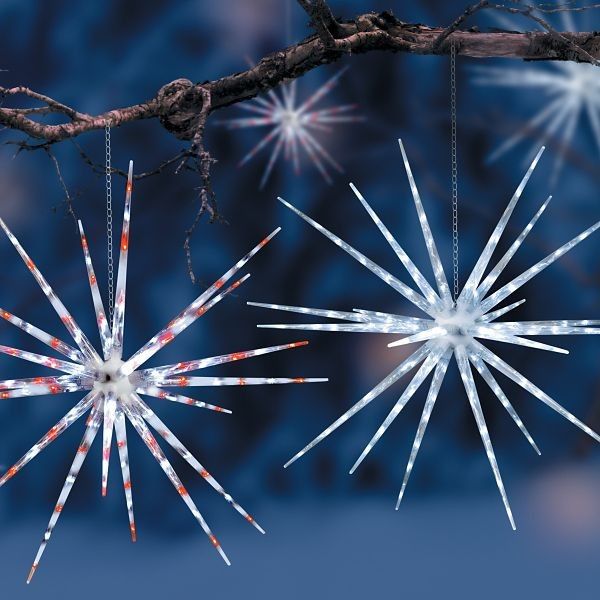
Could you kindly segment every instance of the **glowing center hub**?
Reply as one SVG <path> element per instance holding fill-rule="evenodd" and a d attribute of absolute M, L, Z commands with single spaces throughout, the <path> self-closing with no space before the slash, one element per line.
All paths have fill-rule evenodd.
<path fill-rule="evenodd" d="M 122 373 L 121 368 L 125 362 L 115 357 L 107 360 L 97 372 L 97 377 L 94 386 L 97 390 L 106 393 L 112 392 L 117 396 L 124 397 L 133 392 L 134 388 L 128 376 Z"/>
<path fill-rule="evenodd" d="M 473 312 L 468 311 L 463 308 L 452 308 L 436 318 L 436 322 L 439 327 L 443 327 L 448 332 L 447 336 L 454 345 L 465 343 L 471 336 L 471 329 L 475 323 L 478 315 Z"/>
<path fill-rule="evenodd" d="M 590 69 L 583 69 L 579 70 L 569 69 L 568 73 L 571 79 L 567 79 L 566 84 L 570 91 L 583 97 L 589 97 L 590 99 L 597 93 L 598 83 L 596 78 L 597 74 Z"/>
<path fill-rule="evenodd" d="M 293 137 L 300 123 L 300 116 L 297 111 L 291 110 L 283 110 L 280 114 L 280 121 L 282 125 L 285 135 Z"/>

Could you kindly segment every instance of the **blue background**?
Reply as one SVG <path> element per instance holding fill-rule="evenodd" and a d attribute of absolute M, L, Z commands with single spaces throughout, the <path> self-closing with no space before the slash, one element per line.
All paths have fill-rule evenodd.
<path fill-rule="evenodd" d="M 231 417 L 154 400 L 149 402 L 178 436 L 268 531 L 263 538 L 245 523 L 177 457 L 169 456 L 234 563 L 226 568 L 132 429 L 130 451 L 139 541 L 131 545 L 117 464 L 113 458 L 109 496 L 101 499 L 99 442 L 89 456 L 31 587 L 23 583 L 83 429 L 79 422 L 0 491 L 0 570 L 3 598 L 75 598 L 197 596 L 283 598 L 393 596 L 420 598 L 592 597 L 597 586 L 600 543 L 600 475 L 597 449 L 575 428 L 515 385 L 500 380 L 544 453 L 537 458 L 496 399 L 480 388 L 484 409 L 519 528 L 515 534 L 510 529 L 455 367 L 451 366 L 399 513 L 393 510 L 425 395 L 422 389 L 353 477 L 346 473 L 402 389 L 396 386 L 285 472 L 281 465 L 390 371 L 404 355 L 402 349 L 387 350 L 385 336 L 256 330 L 257 322 L 273 322 L 278 315 L 244 305 L 247 299 L 337 309 L 405 310 L 407 302 L 274 200 L 280 194 L 405 280 L 393 254 L 346 185 L 353 180 L 425 273 L 427 260 L 395 139 L 403 137 L 447 272 L 451 268 L 448 61 L 444 58 L 372 53 L 318 69 L 298 81 L 299 94 L 307 95 L 344 64 L 350 67 L 333 93 L 321 104 L 357 102 L 365 122 L 346 124 L 319 138 L 346 170 L 328 186 L 307 160 L 298 178 L 287 163 L 278 163 L 266 188 L 258 188 L 266 157 L 261 154 L 242 170 L 236 164 L 259 138 L 260 131 L 229 132 L 216 121 L 245 115 L 237 106 L 218 112 L 209 121 L 207 144 L 217 160 L 212 176 L 221 212 L 230 224 L 201 224 L 193 241 L 195 267 L 205 287 L 276 225 L 284 231 L 248 265 L 252 279 L 155 358 L 153 365 L 309 338 L 309 347 L 216 369 L 212 373 L 257 376 L 329 376 L 328 385 L 197 390 L 194 397 L 232 408 Z M 91 114 L 145 100 L 168 81 L 182 76 L 200 82 L 244 69 L 246 56 L 255 59 L 286 44 L 285 2 L 280 0 L 90 1 L 1 0 L 0 5 L 0 80 L 4 86 L 24 84 Z M 473 64 L 533 68 L 517 61 L 459 59 L 460 260 L 463 279 L 521 177 L 530 147 L 542 144 L 543 131 L 536 131 L 499 161 L 486 160 L 497 146 L 547 105 L 548 97 L 530 90 L 488 88 L 474 84 Z M 187 277 L 182 242 L 196 209 L 195 175 L 166 172 L 134 186 L 125 353 L 130 354 L 200 292 Z M 93 341 L 97 338 L 78 237 L 50 159 L 42 152 L 18 154 L 11 145 L 0 148 L 1 214 Z M 550 192 L 555 199 L 503 276 L 509 280 L 598 219 L 598 147 L 586 119 L 581 119 L 568 151 L 553 137 L 507 232 L 512 239 Z M 597 339 L 584 336 L 558 341 L 572 352 L 567 357 L 523 349 L 498 348 L 505 358 L 591 426 L 600 429 Z M 517 319 L 599 318 L 598 238 L 592 237 L 522 290 L 528 302 L 513 313 Z M 0 404 L 0 466 L 9 467 L 75 402 L 72 395 L 5 401 Z M 105 184 L 84 165 L 71 142 L 55 148 L 78 215 L 84 221 L 101 287 L 105 289 Z M 0 305 L 65 339 L 60 323 L 6 238 L 1 242 Z M 138 172 L 151 168 L 183 147 L 154 121 L 133 123 L 113 131 L 113 164 L 124 168 L 131 157 Z M 331 1 L 342 16 L 390 8 L 403 20 L 445 26 L 466 7 L 463 2 Z M 1 378 L 39 374 L 39 370 L 6 356 L 0 360 Z M 15 328 L 0 323 L 1 343 L 42 351 Z M 103 158 L 103 133 L 92 131 L 77 141 L 100 162 Z M 292 40 L 307 34 L 306 16 L 293 2 L 290 25 Z M 578 29 L 600 29 L 600 10 L 574 16 Z M 481 15 L 471 23 L 483 27 L 507 24 Z M 123 180 L 113 183 L 119 213 Z M 555 160 L 561 155 L 565 164 L 556 177 Z M 18 134 L 3 131 L 2 141 L 18 139 Z M 514 19 L 513 29 L 530 27 L 524 20 Z"/>

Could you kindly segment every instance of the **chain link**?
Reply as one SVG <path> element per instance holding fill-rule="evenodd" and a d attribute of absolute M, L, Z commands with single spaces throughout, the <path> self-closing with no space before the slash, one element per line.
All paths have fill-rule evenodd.
<path fill-rule="evenodd" d="M 452 195 L 452 248 L 453 270 L 454 281 L 453 284 L 453 297 L 455 302 L 459 293 L 459 279 L 458 262 L 459 256 L 458 233 L 458 177 L 457 154 L 457 111 L 456 88 L 456 48 L 455 41 L 451 39 L 450 77 L 451 81 L 451 173 Z"/>
<path fill-rule="evenodd" d="M 114 272 L 113 249 L 113 221 L 112 198 L 112 181 L 111 158 L 111 148 L 110 125 L 105 125 L 105 168 L 106 190 L 106 216 L 107 248 L 108 280 L 109 306 L 109 322 L 112 323 L 114 307 Z"/>

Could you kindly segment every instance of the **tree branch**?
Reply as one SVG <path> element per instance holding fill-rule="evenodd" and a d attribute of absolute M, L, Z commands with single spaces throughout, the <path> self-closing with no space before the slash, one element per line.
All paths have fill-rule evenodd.
<path fill-rule="evenodd" d="M 74 138 L 85 132 L 104 128 L 107 123 L 113 127 L 137 120 L 157 118 L 168 131 L 180 139 L 193 141 L 201 114 L 205 89 L 211 94 L 211 112 L 235 103 L 244 101 L 275 87 L 284 81 L 297 78 L 321 65 L 339 60 L 342 56 L 377 51 L 403 52 L 417 54 L 448 54 L 448 45 L 442 43 L 450 34 L 456 40 L 457 54 L 477 58 L 500 57 L 527 60 L 560 60 L 590 62 L 600 59 L 600 32 L 559 33 L 551 31 L 522 33 L 497 31 L 485 32 L 457 29 L 466 18 L 463 14 L 449 29 L 402 22 L 388 12 L 363 14 L 350 21 L 336 22 L 325 2 L 318 0 L 298 0 L 312 18 L 316 18 L 315 28 L 321 32 L 261 59 L 255 67 L 211 81 L 195 84 L 186 79 L 177 79 L 163 86 L 152 99 L 132 106 L 114 109 L 98 115 L 82 113 L 28 87 L 0 88 L 0 96 L 13 99 L 21 95 L 45 103 L 42 111 L 32 112 L 29 107 L 19 108 L 0 107 L 0 125 L 22 132 L 35 139 L 53 142 Z M 61 124 L 46 124 L 33 118 L 45 112 L 64 115 L 66 122 Z M 519 8 L 479 2 L 487 7 L 529 16 L 530 8 Z M 329 42 L 323 42 L 325 34 Z"/>
<path fill-rule="evenodd" d="M 535 22 L 548 32 L 553 38 L 570 46 L 573 51 L 577 53 L 579 59 L 584 62 L 590 62 L 597 66 L 600 65 L 600 61 L 589 53 L 584 47 L 580 46 L 573 40 L 556 30 L 544 19 L 535 13 L 577 12 L 600 7 L 598 4 L 584 7 L 576 7 L 568 5 L 561 5 L 550 7 L 543 5 L 531 5 L 518 0 L 513 0 L 513 6 L 498 4 L 489 0 L 480 0 L 477 4 L 471 5 L 448 27 L 443 31 L 433 44 L 433 51 L 439 51 L 444 41 L 459 28 L 462 23 L 479 11 L 490 9 L 515 15 L 521 15 Z"/>
<path fill-rule="evenodd" d="M 209 88 L 202 88 L 203 102 L 190 152 L 181 162 L 177 170 L 188 164 L 191 159 L 194 163 L 193 169 L 200 173 L 201 183 L 199 189 L 199 207 L 191 227 L 186 232 L 184 246 L 187 261 L 188 273 L 192 283 L 196 283 L 196 277 L 194 272 L 191 248 L 191 239 L 202 217 L 205 213 L 209 214 L 211 222 L 221 219 L 216 206 L 215 195 L 212 187 L 210 173 L 211 166 L 216 162 L 205 148 L 204 143 L 204 133 L 206 122 L 211 109 L 211 97 Z"/>
<path fill-rule="evenodd" d="M 331 48 L 335 46 L 335 40 L 331 30 L 335 28 L 337 30 L 338 24 L 325 0 L 298 0 L 298 2 L 311 18 L 311 25 L 317 32 L 321 40 L 326 48 Z"/>
<path fill-rule="evenodd" d="M 54 164 L 55 170 L 60 184 L 63 190 L 65 198 L 64 201 L 67 213 L 73 220 L 76 228 L 78 220 L 73 207 L 73 199 L 64 179 L 62 173 L 59 162 L 55 155 L 53 153 L 50 146 L 46 146 L 44 149 L 48 156 Z"/>
<path fill-rule="evenodd" d="M 133 180 L 141 180 L 153 176 L 162 172 L 171 165 L 177 163 L 181 163 L 182 160 L 190 155 L 190 150 L 186 148 L 180 151 L 173 156 L 163 161 L 153 169 L 142 172 L 134 173 Z M 106 172 L 106 168 L 105 164 L 94 161 L 90 155 L 74 140 L 71 140 L 85 164 L 89 166 L 94 173 L 104 176 Z M 115 167 L 111 167 L 111 173 L 125 178 L 129 175 L 127 171 Z M 17 142 L 6 142 L 9 143 L 19 143 Z"/>
<path fill-rule="evenodd" d="M 321 65 L 334 62 L 345 56 L 376 51 L 401 52 L 426 55 L 442 55 L 450 52 L 448 38 L 452 37 L 457 54 L 475 58 L 499 57 L 526 60 L 546 60 L 573 61 L 600 64 L 600 32 L 557 32 L 539 14 L 600 8 L 600 4 L 578 7 L 569 4 L 549 6 L 527 4 L 520 0 L 510 0 L 510 6 L 482 0 L 469 7 L 446 28 L 407 23 L 396 18 L 391 12 L 367 13 L 346 21 L 335 18 L 326 0 L 296 0 L 309 17 L 315 34 L 263 58 L 252 68 L 214 80 L 195 84 L 186 79 L 177 79 L 166 84 L 150 100 L 127 107 L 113 109 L 98 115 L 83 113 L 52 98 L 23 86 L 8 88 L 0 87 L 0 100 L 10 100 L 11 107 L 0 101 L 0 130 L 11 129 L 26 134 L 27 139 L 14 142 L 21 150 L 44 150 L 53 161 L 71 211 L 71 199 L 51 149 L 52 144 L 74 139 L 85 132 L 117 126 L 134 121 L 157 118 L 167 131 L 179 139 L 189 141 L 191 146 L 160 164 L 155 170 L 135 176 L 140 179 L 158 172 L 178 161 L 177 173 L 185 167 L 200 174 L 199 207 L 191 227 L 187 230 L 184 245 L 190 278 L 196 281 L 192 265 L 190 240 L 203 215 L 207 213 L 211 221 L 220 220 L 210 179 L 210 168 L 215 161 L 204 147 L 204 130 L 209 115 L 216 110 L 247 100 L 274 88 L 283 82 L 298 78 Z M 485 8 L 523 16 L 540 25 L 544 31 L 522 33 L 496 30 L 489 32 L 460 29 L 467 19 Z M 75 143 L 85 162 L 96 172 L 98 165 Z M 20 97 L 37 102 L 42 106 L 12 106 Z M 48 114 L 63 117 L 65 123 L 49 124 L 42 120 Z"/>

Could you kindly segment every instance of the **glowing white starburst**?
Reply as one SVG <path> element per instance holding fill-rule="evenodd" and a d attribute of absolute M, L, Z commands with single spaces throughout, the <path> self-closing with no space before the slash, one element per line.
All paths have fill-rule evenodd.
<path fill-rule="evenodd" d="M 256 246 L 126 361 L 122 359 L 133 162 L 129 166 L 116 291 L 116 304 L 111 327 L 108 322 L 94 272 L 86 238 L 80 221 L 81 240 L 102 346 L 102 358 L 98 353 L 15 237 L 0 218 L 0 224 L 73 338 L 77 349 L 0 308 L 0 316 L 71 360 L 62 360 L 1 345 L 0 352 L 67 373 L 57 377 L 40 377 L 0 381 L 0 398 L 5 399 L 86 390 L 87 394 L 34 445 L 0 480 L 1 487 L 86 412 L 90 411 L 84 435 L 62 490 L 30 572 L 28 582 L 33 576 L 84 461 L 100 427 L 103 427 L 102 494 L 106 494 L 113 429 L 117 440 L 132 540 L 136 538 L 126 432 L 126 419 L 131 423 L 225 562 L 230 564 L 222 548 L 151 432 L 148 423 L 198 473 L 250 523 L 264 534 L 263 529 L 224 489 L 142 399 L 142 395 L 227 413 L 231 411 L 169 391 L 165 388 L 197 386 L 234 386 L 315 382 L 325 379 L 285 378 L 205 377 L 187 376 L 190 372 L 216 365 L 306 345 L 304 341 L 188 361 L 154 368 L 139 369 L 145 362 L 247 279 L 249 274 L 236 281 L 223 291 L 219 291 L 249 260 L 279 232 L 279 227 Z"/>
<path fill-rule="evenodd" d="M 527 121 L 524 127 L 517 131 L 495 150 L 489 157 L 489 161 L 495 161 L 515 146 L 535 133 L 541 132 L 544 140 L 548 142 L 553 139 L 558 140 L 564 151 L 558 152 L 554 165 L 554 180 L 562 169 L 564 152 L 572 143 L 578 124 L 583 127 L 588 125 L 600 152 L 600 79 L 597 66 L 591 64 L 554 61 L 527 67 L 474 67 L 472 71 L 478 75 L 473 79 L 476 84 L 517 89 L 521 96 L 528 90 L 537 93 L 539 97 L 544 99 L 543 107 Z M 559 26 L 562 31 L 577 31 L 572 14 L 566 11 L 560 14 Z M 502 25 L 510 30 L 514 30 L 514 23 L 502 15 L 494 13 L 494 17 Z M 529 161 L 537 150 L 537 145 L 533 143 Z"/>
<path fill-rule="evenodd" d="M 318 140 L 313 132 L 332 132 L 331 125 L 338 123 L 360 122 L 360 117 L 346 114 L 357 107 L 353 104 L 337 105 L 325 109 L 310 110 L 334 88 L 345 69 L 343 69 L 328 80 L 303 102 L 299 103 L 297 97 L 297 79 L 281 86 L 281 96 L 271 90 L 267 93 L 268 98 L 256 97 L 252 101 L 237 104 L 241 108 L 259 116 L 229 119 L 222 123 L 230 129 L 269 127 L 270 131 L 243 157 L 239 164 L 241 166 L 248 162 L 264 148 L 272 145 L 271 152 L 260 183 L 261 188 L 265 185 L 274 166 L 282 151 L 285 160 L 292 162 L 296 174 L 300 173 L 300 158 L 299 147 L 303 150 L 327 182 L 332 182 L 327 167 L 331 167 L 339 172 L 343 172 L 342 168 Z"/>
<path fill-rule="evenodd" d="M 544 68 L 527 68 L 521 69 L 505 67 L 483 67 L 475 70 L 480 73 L 474 82 L 485 85 L 517 88 L 521 91 L 527 88 L 538 92 L 548 100 L 540 111 L 528 121 L 526 127 L 518 131 L 497 148 L 490 156 L 490 160 L 495 160 L 528 137 L 529 132 L 542 130 L 544 139 L 548 140 L 556 137 L 566 149 L 572 142 L 578 122 L 583 121 L 587 118 L 597 145 L 600 151 L 600 78 L 598 74 L 598 68 L 592 65 L 565 62 L 549 65 Z M 555 162 L 555 177 L 560 170 L 564 159 L 559 152 Z"/>
<path fill-rule="evenodd" d="M 288 462 L 286 467 L 302 456 L 411 370 L 420 367 L 386 418 L 351 469 L 352 474 L 433 370 L 433 376 L 404 477 L 396 508 L 400 503 L 451 357 L 455 357 L 471 408 L 511 524 L 515 526 L 478 396 L 471 368 L 472 364 L 492 390 L 534 448 L 539 453 L 536 445 L 487 365 L 491 366 L 512 380 L 598 441 L 600 436 L 485 346 L 478 340 L 491 340 L 562 353 L 567 350 L 532 340 L 523 336 L 600 334 L 600 321 L 578 320 L 528 321 L 497 322 L 498 318 L 524 302 L 524 299 L 498 309 L 498 304 L 600 227 L 599 221 L 490 295 L 489 291 L 547 206 L 549 197 L 496 265 L 483 277 L 502 233 L 543 151 L 539 151 L 511 199 L 456 301 L 452 297 L 431 230 L 401 140 L 400 147 L 418 216 L 437 286 L 436 292 L 353 184 L 352 189 L 406 269 L 420 291 L 416 291 L 316 222 L 280 198 L 283 203 L 421 310 L 427 317 L 419 318 L 359 309 L 349 312 L 250 302 L 254 306 L 337 319 L 345 323 L 258 325 L 264 327 L 283 329 L 410 334 L 387 345 L 392 347 L 420 342 L 425 342 L 379 383 Z"/>

